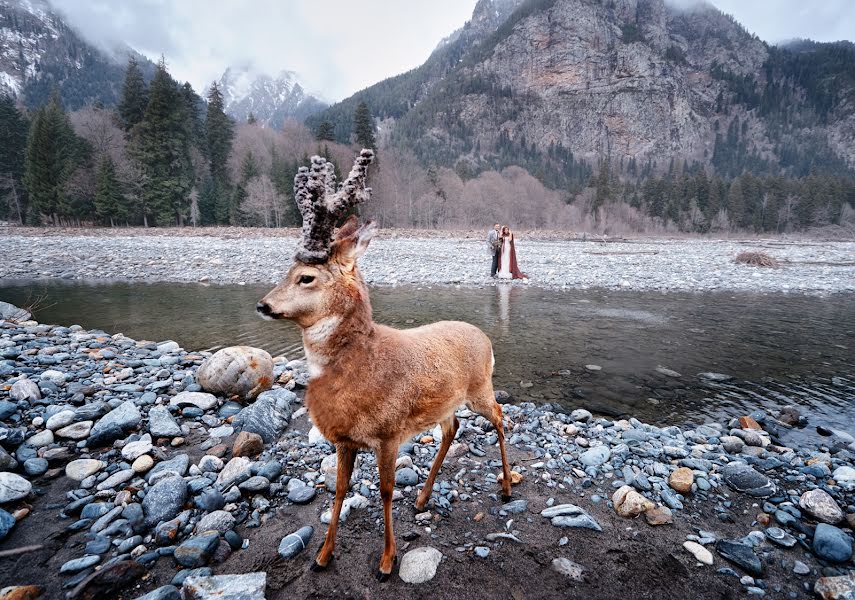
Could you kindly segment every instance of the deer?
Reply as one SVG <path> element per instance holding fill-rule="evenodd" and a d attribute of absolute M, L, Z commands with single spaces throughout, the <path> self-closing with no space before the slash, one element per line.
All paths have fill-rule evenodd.
<path fill-rule="evenodd" d="M 495 362 L 490 338 L 477 327 L 461 321 L 442 321 L 402 331 L 373 322 L 369 290 L 356 265 L 378 229 L 370 220 L 361 225 L 353 214 L 336 231 L 335 226 L 350 211 L 370 198 L 372 188 L 366 187 L 367 168 L 374 158 L 373 150 L 362 149 L 345 181 L 337 187 L 333 164 L 318 156 L 311 157 L 311 167 L 300 166 L 294 181 L 294 198 L 304 222 L 293 262 L 283 280 L 257 303 L 256 310 L 265 319 L 287 319 L 300 327 L 309 375 L 304 402 L 311 420 L 327 440 L 335 445 L 337 458 L 335 494 L 331 518 L 323 544 L 310 569 L 321 572 L 331 563 L 342 504 L 349 488 L 357 452 L 371 449 L 376 457 L 384 519 L 384 548 L 376 576 L 379 581 L 387 581 L 397 560 L 392 514 L 392 500 L 399 447 L 403 442 L 438 424 L 443 432 L 440 445 L 424 485 L 414 503 L 421 512 L 429 500 L 437 475 L 460 426 L 455 413 L 461 405 L 484 417 L 497 431 L 502 464 L 501 486 L 503 502 L 511 499 L 511 475 L 506 453 L 502 409 L 495 397 L 491 378 Z"/>

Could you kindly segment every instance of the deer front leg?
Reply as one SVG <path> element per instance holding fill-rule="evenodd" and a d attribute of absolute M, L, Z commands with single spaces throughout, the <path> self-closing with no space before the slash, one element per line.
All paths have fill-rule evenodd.
<path fill-rule="evenodd" d="M 357 452 L 353 449 L 339 445 L 337 449 L 337 464 L 336 491 L 331 520 L 327 532 L 324 543 L 311 568 L 314 571 L 320 571 L 326 568 L 333 556 L 338 523 L 343 502 L 350 487 L 350 481 Z"/>
<path fill-rule="evenodd" d="M 414 507 L 419 511 L 423 510 L 432 493 L 433 484 L 447 453 L 456 435 L 459 425 L 457 417 L 453 415 L 449 418 L 441 423 L 442 433 L 442 440 L 440 447 L 433 463 L 431 469 L 424 487 L 419 494 Z"/>
<path fill-rule="evenodd" d="M 392 514 L 392 497 L 394 488 L 395 472 L 395 464 L 398 448 L 398 441 L 385 441 L 376 453 L 380 480 L 380 493 L 383 506 L 385 528 L 384 533 L 384 549 L 379 568 L 376 576 L 379 581 L 384 582 L 389 578 L 396 558 L 396 546 L 393 529 Z"/>

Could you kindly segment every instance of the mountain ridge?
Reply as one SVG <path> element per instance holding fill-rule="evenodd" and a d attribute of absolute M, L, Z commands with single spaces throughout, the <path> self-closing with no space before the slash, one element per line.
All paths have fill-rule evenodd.
<path fill-rule="evenodd" d="M 743 170 L 766 174 L 804 175 L 817 168 L 851 172 L 855 167 L 855 150 L 845 141 L 855 138 L 855 82 L 850 74 L 855 63 L 855 52 L 848 47 L 814 42 L 810 52 L 797 53 L 767 44 L 745 30 L 735 19 L 705 2 L 677 9 L 660 0 L 525 0 L 491 32 L 464 48 L 459 39 L 439 47 L 426 63 L 407 74 L 387 79 L 333 106 L 312 120 L 330 120 L 338 139 L 346 142 L 347 112 L 356 100 L 364 101 L 391 132 L 387 137 L 391 145 L 412 150 L 424 163 L 459 167 L 464 174 L 518 163 L 553 187 L 584 184 L 585 170 L 574 168 L 579 160 L 595 168 L 603 159 L 612 163 L 617 174 L 633 176 L 643 170 L 663 172 L 675 161 L 707 167 L 731 177 Z M 423 83 L 433 60 L 454 48 L 454 60 L 415 96 L 401 83 L 401 79 Z M 810 71 L 824 73 L 821 82 Z"/>

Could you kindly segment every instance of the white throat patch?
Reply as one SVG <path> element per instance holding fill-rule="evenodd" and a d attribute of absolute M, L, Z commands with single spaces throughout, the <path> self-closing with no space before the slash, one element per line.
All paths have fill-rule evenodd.
<path fill-rule="evenodd" d="M 321 345 L 326 342 L 336 329 L 341 322 L 341 317 L 337 316 L 329 316 L 321 319 L 313 325 L 303 331 L 304 349 L 306 357 L 309 376 L 311 378 L 316 378 L 320 376 L 328 359 L 319 349 L 309 347 L 312 346 Z"/>

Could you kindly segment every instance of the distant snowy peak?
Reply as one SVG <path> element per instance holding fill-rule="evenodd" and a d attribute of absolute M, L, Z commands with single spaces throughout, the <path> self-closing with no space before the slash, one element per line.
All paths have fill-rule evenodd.
<path fill-rule="evenodd" d="M 274 128 L 280 128 L 287 119 L 291 118 L 301 121 L 307 117 L 323 110 L 326 106 L 321 100 L 306 92 L 304 86 L 299 82 L 297 74 L 292 71 L 282 70 L 276 77 L 257 72 L 250 68 L 229 67 L 218 81 L 218 85 L 223 95 L 226 111 L 239 122 L 246 121 L 251 113 L 261 123 Z"/>
<path fill-rule="evenodd" d="M 7 94 L 20 97 L 27 79 L 35 77 L 43 54 L 51 42 L 59 38 L 64 28 L 62 23 L 44 2 L 26 0 L 0 0 L 0 94 Z"/>

